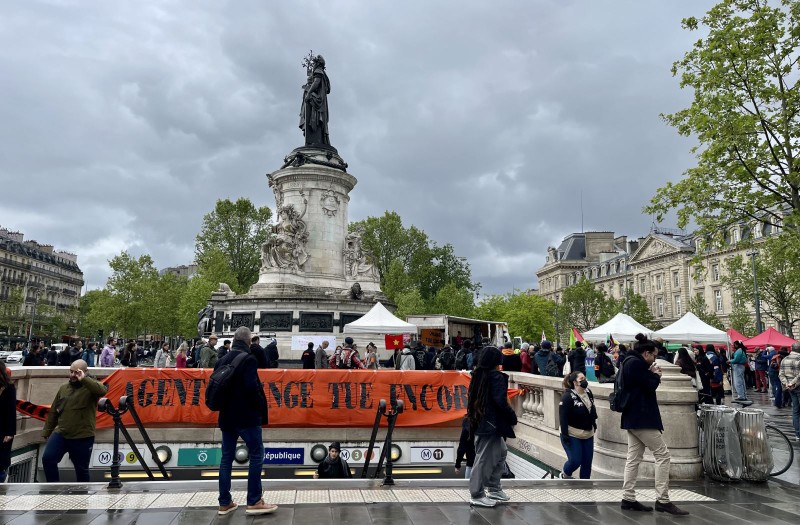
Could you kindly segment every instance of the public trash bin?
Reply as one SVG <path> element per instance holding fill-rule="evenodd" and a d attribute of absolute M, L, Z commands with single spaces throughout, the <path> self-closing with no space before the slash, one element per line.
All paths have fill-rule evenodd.
<path fill-rule="evenodd" d="M 774 466 L 774 462 L 766 433 L 764 414 L 763 410 L 742 408 L 738 410 L 736 416 L 736 423 L 739 430 L 739 437 L 743 468 L 741 478 L 750 481 L 766 481 Z"/>
<path fill-rule="evenodd" d="M 723 406 L 709 405 L 700 405 L 703 436 L 700 445 L 704 471 L 710 478 L 722 481 L 734 481 L 742 478 L 742 457 L 736 421 L 736 413 L 735 409 Z"/>

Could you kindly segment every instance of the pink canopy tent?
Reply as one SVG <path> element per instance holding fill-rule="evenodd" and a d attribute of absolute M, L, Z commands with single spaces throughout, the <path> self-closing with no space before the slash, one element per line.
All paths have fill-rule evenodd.
<path fill-rule="evenodd" d="M 732 328 L 727 329 L 727 333 L 731 342 L 739 341 L 743 341 L 743 342 L 749 338 L 736 330 Z"/>
<path fill-rule="evenodd" d="M 773 328 L 771 327 L 762 333 L 752 338 L 743 341 L 747 349 L 751 350 L 757 347 L 764 349 L 767 346 L 772 346 L 778 349 L 781 347 L 790 347 L 790 345 L 796 342 L 795 340 L 782 334 Z"/>

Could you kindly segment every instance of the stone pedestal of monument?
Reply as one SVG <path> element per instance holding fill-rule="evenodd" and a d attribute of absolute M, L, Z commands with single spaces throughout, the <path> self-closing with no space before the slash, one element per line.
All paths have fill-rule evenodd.
<path fill-rule="evenodd" d="M 359 232 L 348 232 L 348 213 L 349 195 L 358 180 L 346 171 L 347 165 L 332 147 L 307 147 L 296 148 L 286 159 L 282 168 L 266 176 L 275 196 L 277 221 L 267 242 L 262 248 L 262 266 L 258 282 L 245 294 L 237 295 L 224 286 L 212 295 L 211 303 L 214 309 L 213 330 L 220 338 L 229 337 L 241 325 L 247 326 L 257 334 L 277 337 L 282 358 L 298 359 L 303 349 L 290 349 L 292 335 L 335 335 L 340 345 L 344 337 L 339 335 L 344 325 L 357 319 L 379 301 L 392 307 L 380 289 L 377 272 L 363 251 Z M 362 338 L 362 348 L 370 338 Z"/>

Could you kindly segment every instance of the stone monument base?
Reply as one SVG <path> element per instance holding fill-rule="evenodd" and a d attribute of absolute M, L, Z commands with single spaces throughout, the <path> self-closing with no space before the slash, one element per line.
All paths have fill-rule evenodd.
<path fill-rule="evenodd" d="M 276 337 L 281 360 L 298 360 L 305 348 L 292 348 L 292 336 L 334 336 L 337 344 L 343 344 L 345 336 L 342 332 L 344 325 L 356 320 L 366 313 L 379 301 L 392 311 L 397 307 L 381 293 L 365 292 L 360 299 L 354 298 L 349 290 L 335 289 L 322 289 L 288 283 L 281 285 L 254 285 L 249 293 L 238 295 L 230 291 L 218 291 L 212 294 L 211 303 L 214 308 L 213 331 L 221 340 L 231 339 L 237 327 L 242 325 L 247 326 L 257 335 L 261 337 L 261 345 L 265 347 L 271 337 Z M 367 343 L 374 342 L 378 348 L 380 359 L 387 359 L 393 352 L 385 350 L 383 334 L 358 334 L 352 336 L 362 356 Z M 330 355 L 335 347 L 328 350 Z"/>

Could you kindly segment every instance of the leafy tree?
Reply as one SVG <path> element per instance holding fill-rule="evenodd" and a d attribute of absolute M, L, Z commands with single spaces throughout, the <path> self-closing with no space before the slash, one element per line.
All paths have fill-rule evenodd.
<path fill-rule="evenodd" d="M 371 217 L 350 225 L 350 230 L 363 229 L 362 242 L 365 251 L 378 271 L 383 292 L 399 306 L 395 314 L 401 317 L 412 314 L 443 314 L 471 316 L 474 311 L 474 294 L 479 288 L 478 283 L 472 283 L 470 267 L 464 258 L 456 256 L 453 246 L 449 244 L 440 246 L 430 239 L 425 232 L 413 226 L 407 228 L 403 226 L 401 217 L 395 212 L 387 212 L 381 217 Z"/>
<path fill-rule="evenodd" d="M 80 305 L 80 330 L 79 334 L 83 337 L 95 338 L 99 330 L 103 330 L 106 335 L 110 333 L 114 326 L 114 322 L 110 315 L 110 306 L 112 299 L 110 292 L 106 289 L 100 289 L 98 290 L 90 290 L 81 298 Z"/>
<path fill-rule="evenodd" d="M 197 337 L 197 313 L 207 305 L 213 291 L 218 289 L 220 283 L 229 284 L 237 279 L 229 265 L 227 257 L 220 249 L 210 249 L 202 261 L 198 265 L 198 274 L 186 284 L 178 306 L 178 315 L 179 319 L 177 333 L 185 337 Z"/>
<path fill-rule="evenodd" d="M 608 301 L 605 294 L 594 286 L 585 276 L 579 282 L 564 289 L 560 303 L 558 307 L 560 328 L 567 330 L 571 327 L 575 327 L 581 332 L 589 330 L 601 324 L 610 318 L 609 314 Z"/>
<path fill-rule="evenodd" d="M 795 235 L 800 234 L 800 222 L 796 219 L 800 206 L 800 156 L 797 149 L 800 136 L 800 85 L 797 78 L 800 17 L 800 3 L 793 0 L 781 0 L 777 7 L 767 0 L 723 0 L 700 19 L 690 17 L 683 20 L 683 27 L 694 32 L 703 28 L 709 34 L 695 43 L 693 49 L 673 65 L 673 74 L 681 77 L 680 86 L 694 88 L 694 100 L 688 108 L 662 117 L 682 135 L 696 137 L 700 144 L 693 149 L 699 163 L 686 172 L 683 180 L 661 187 L 644 211 L 660 220 L 672 209 L 677 209 L 679 227 L 683 227 L 694 221 L 703 235 L 719 237 L 733 223 L 752 220 L 767 224 L 781 222 L 781 209 L 791 212 L 784 222 Z"/>
<path fill-rule="evenodd" d="M 554 324 L 554 303 L 538 295 L 528 294 L 512 294 L 509 298 L 505 317 L 497 320 L 504 320 L 508 322 L 510 332 L 512 336 L 519 336 L 528 341 L 540 341 L 542 331 L 550 332 Z"/>
<path fill-rule="evenodd" d="M 6 299 L 0 301 L 0 327 L 4 327 L 9 335 L 24 335 L 25 318 L 22 310 L 23 300 L 22 287 L 15 286 L 10 288 L 9 294 Z"/>
<path fill-rule="evenodd" d="M 800 264 L 797 257 L 800 242 L 792 236 L 780 235 L 768 239 L 758 245 L 759 254 L 755 259 L 755 269 L 761 303 L 761 311 L 763 315 L 786 327 L 788 335 L 793 337 L 794 327 L 800 320 Z M 727 273 L 723 278 L 723 282 L 732 292 L 735 304 L 754 303 L 754 286 L 752 261 L 737 256 L 726 261 Z"/>
<path fill-rule="evenodd" d="M 181 326 L 180 305 L 188 284 L 188 278 L 180 277 L 172 273 L 165 273 L 149 283 L 151 287 L 144 301 L 147 314 L 145 321 L 145 325 L 150 333 L 157 333 L 163 336 L 179 335 Z"/>
<path fill-rule="evenodd" d="M 627 301 L 627 306 L 625 297 L 618 300 L 610 297 L 607 300 L 607 307 L 602 317 L 608 320 L 619 313 L 626 313 L 643 325 L 652 329 L 654 318 L 645 298 L 630 288 L 626 291 Z"/>
<path fill-rule="evenodd" d="M 717 316 L 709 311 L 709 309 L 702 294 L 699 293 L 695 296 L 690 298 L 687 305 L 687 311 L 694 313 L 700 320 L 723 331 L 725 328 L 723 324 Z"/>
<path fill-rule="evenodd" d="M 111 299 L 106 306 L 112 325 L 124 337 L 132 337 L 140 334 L 150 328 L 148 324 L 153 322 L 153 316 L 146 310 L 147 302 L 154 289 L 159 277 L 151 257 L 147 255 L 142 255 L 137 258 L 132 257 L 127 251 L 123 252 L 109 261 L 112 273 L 107 282 L 106 287 L 110 294 Z"/>
<path fill-rule="evenodd" d="M 230 268 L 235 278 L 227 282 L 236 293 L 246 292 L 258 279 L 261 262 L 261 248 L 269 236 L 271 211 L 267 206 L 258 208 L 247 198 L 239 198 L 235 203 L 228 200 L 218 200 L 213 211 L 205 215 L 200 233 L 196 237 L 196 259 L 199 264 L 204 264 L 213 251 L 219 251 L 225 254 L 228 259 Z"/>
<path fill-rule="evenodd" d="M 542 332 L 553 334 L 554 324 L 554 303 L 540 296 L 531 294 L 508 294 L 487 296 L 477 307 L 474 315 L 482 319 L 508 322 L 510 334 L 515 337 L 519 336 L 528 341 L 539 341 Z"/>

